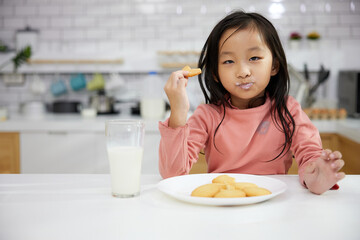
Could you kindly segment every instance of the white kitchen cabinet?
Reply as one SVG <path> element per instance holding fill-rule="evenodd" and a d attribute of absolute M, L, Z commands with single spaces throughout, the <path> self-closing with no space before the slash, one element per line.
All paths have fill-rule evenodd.
<path fill-rule="evenodd" d="M 21 173 L 109 173 L 109 165 L 105 145 L 105 137 L 104 132 L 86 131 L 82 132 L 66 131 L 38 131 L 36 132 L 22 132 L 20 135 L 20 165 Z M 158 149 L 160 138 L 160 134 L 156 131 L 148 131 L 145 136 L 144 151 L 144 156 L 142 168 L 142 173 L 149 173 L 158 174 Z"/>
<path fill-rule="evenodd" d="M 96 159 L 94 158 L 96 149 L 95 143 L 96 135 L 91 132 L 84 132 L 72 133 L 64 131 L 49 131 L 47 132 L 26 132 L 20 134 L 20 147 L 21 163 L 20 165 L 21 173 L 96 173 L 94 166 L 96 165 Z"/>

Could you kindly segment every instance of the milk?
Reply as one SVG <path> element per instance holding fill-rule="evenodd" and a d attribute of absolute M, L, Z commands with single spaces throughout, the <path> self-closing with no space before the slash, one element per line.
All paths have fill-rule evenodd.
<path fill-rule="evenodd" d="M 155 120 L 159 120 L 163 118 L 165 113 L 165 102 L 163 98 L 163 85 L 162 80 L 159 75 L 155 72 L 149 72 L 148 76 L 143 79 L 140 103 L 140 112 L 143 119 Z"/>
<path fill-rule="evenodd" d="M 145 119 L 155 120 L 159 120 L 163 118 L 164 117 L 165 109 L 165 101 L 161 98 L 154 98 L 148 97 L 144 97 L 141 99 L 140 106 L 140 110 L 141 116 Z"/>
<path fill-rule="evenodd" d="M 110 163 L 110 167 L 112 186 L 112 193 L 115 197 L 117 195 L 124 196 L 131 196 L 138 195 L 140 191 L 141 164 L 143 156 L 143 147 L 121 146 L 111 146 L 107 148 L 108 157 Z"/>

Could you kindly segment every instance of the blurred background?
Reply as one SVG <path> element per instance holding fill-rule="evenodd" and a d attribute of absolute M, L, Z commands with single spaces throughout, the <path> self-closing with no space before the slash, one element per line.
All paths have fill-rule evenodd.
<path fill-rule="evenodd" d="M 228 13 L 237 9 L 259 12 L 269 18 L 278 30 L 287 55 L 289 64 L 300 74 L 293 78 L 293 95 L 299 94 L 298 83 L 304 80 L 308 82 L 307 89 L 322 81 L 313 93 L 313 100 L 306 99 L 299 97 L 305 107 L 317 105 L 321 107 L 336 108 L 339 103 L 338 88 L 340 71 L 345 70 L 359 71 L 360 67 L 359 55 L 360 51 L 360 0 L 261 0 L 257 1 L 243 0 L 227 0 L 223 1 L 207 0 L 79 0 L 0 0 L 0 39 L 3 50 L 0 54 L 0 59 L 2 66 L 0 77 L 0 106 L 7 108 L 9 115 L 18 113 L 27 101 L 40 101 L 46 103 L 50 112 L 54 101 L 74 101 L 86 106 L 91 103 L 90 97 L 99 96 L 98 90 L 105 87 L 105 96 L 115 97 L 115 101 L 135 102 L 141 95 L 141 86 L 149 71 L 156 71 L 164 84 L 171 70 L 180 68 L 185 64 L 196 65 L 198 54 L 213 26 Z M 32 53 L 27 63 L 21 63 L 15 75 L 13 61 L 8 64 L 24 46 L 30 45 Z M 192 110 L 203 100 L 195 79 L 189 86 Z M 94 79 L 96 72 L 104 84 L 90 89 L 87 83 Z M 85 79 L 85 85 L 71 86 L 71 78 Z M 59 82 L 64 84 L 62 92 Z M 122 104 L 120 108 L 131 106 Z"/>

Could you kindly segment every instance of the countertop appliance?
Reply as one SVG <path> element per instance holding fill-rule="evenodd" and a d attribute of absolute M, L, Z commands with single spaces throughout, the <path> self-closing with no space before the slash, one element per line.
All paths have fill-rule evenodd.
<path fill-rule="evenodd" d="M 348 111 L 348 116 L 360 118 L 360 70 L 353 70 L 351 71 L 340 71 L 339 73 L 338 86 L 338 90 L 339 108 L 344 108 Z"/>
<path fill-rule="evenodd" d="M 102 90 L 98 90 L 96 94 L 92 95 L 89 100 L 89 104 L 91 108 L 96 109 L 98 114 L 118 114 L 119 112 L 114 110 L 114 106 L 115 100 L 113 97 L 107 96 L 105 90 L 101 89 Z"/>

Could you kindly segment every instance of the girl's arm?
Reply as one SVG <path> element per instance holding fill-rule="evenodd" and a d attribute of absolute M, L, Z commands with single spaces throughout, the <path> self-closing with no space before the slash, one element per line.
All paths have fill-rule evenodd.
<path fill-rule="evenodd" d="M 186 125 L 187 116 L 189 109 L 189 102 L 185 87 L 187 86 L 188 78 L 188 71 L 181 70 L 172 73 L 169 78 L 165 85 L 164 90 L 169 100 L 171 110 L 169 122 L 169 127 L 175 128 Z"/>
<path fill-rule="evenodd" d="M 345 174 L 337 172 L 344 166 L 344 162 L 341 158 L 341 153 L 336 151 L 331 153 L 331 150 L 323 150 L 320 136 L 318 130 L 307 116 L 302 110 L 299 103 L 297 103 L 294 99 L 289 97 L 289 101 L 288 103 L 289 109 L 295 121 L 296 126 L 291 149 L 299 166 L 299 173 L 300 183 L 307 187 L 312 192 L 316 194 L 321 194 L 333 187 L 338 181 L 344 178 Z"/>
<path fill-rule="evenodd" d="M 185 125 L 175 128 L 169 126 L 169 119 L 159 123 L 159 129 L 161 136 L 159 148 L 159 170 L 162 177 L 165 178 L 181 175 L 188 174 L 192 166 L 198 159 L 198 155 L 201 149 L 203 149 L 208 139 L 208 125 L 209 127 L 211 117 L 209 113 L 209 110 L 206 105 L 200 105 L 194 112 Z"/>

